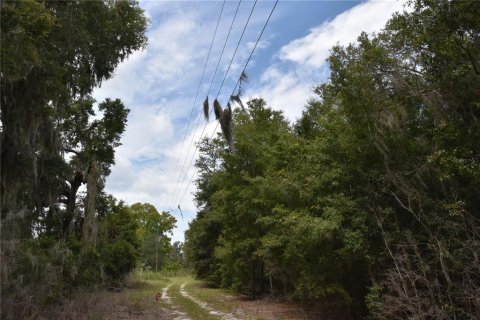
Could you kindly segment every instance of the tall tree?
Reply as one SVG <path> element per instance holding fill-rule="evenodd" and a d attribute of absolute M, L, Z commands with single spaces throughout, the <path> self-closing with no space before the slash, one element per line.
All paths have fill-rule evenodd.
<path fill-rule="evenodd" d="M 308 102 L 306 110 L 292 130 L 258 100 L 251 101 L 246 114 L 238 113 L 234 116 L 235 128 L 234 148 L 227 152 L 220 152 L 220 167 L 213 172 L 208 171 L 211 150 L 222 150 L 217 142 L 204 150 L 199 162 L 199 211 L 186 236 L 186 250 L 197 274 L 222 285 L 253 292 L 262 290 L 290 295 L 302 301 L 313 303 L 332 317 L 364 318 L 367 314 L 379 319 L 477 319 L 480 315 L 478 253 L 480 249 L 479 199 L 480 101 L 478 93 L 480 54 L 480 4 L 475 1 L 409 1 L 412 10 L 394 16 L 377 35 L 361 34 L 353 45 L 334 47 L 328 60 L 331 72 L 329 80 L 314 89 L 318 97 Z"/>
<path fill-rule="evenodd" d="M 76 104 L 78 99 L 83 99 L 97 86 L 112 76 L 116 66 L 134 51 L 143 48 L 146 43 L 145 31 L 147 23 L 142 11 L 134 1 L 71 1 L 61 2 L 53 1 L 41 2 L 27 0 L 23 1 L 3 1 L 1 5 L 2 31 L 2 59 L 1 88 L 2 92 L 1 119 L 2 123 L 1 142 L 2 175 L 1 186 L 3 220 L 21 219 L 32 212 L 33 208 L 47 207 L 58 199 L 63 173 L 55 176 L 52 171 L 62 171 L 62 153 L 64 149 L 63 132 L 70 129 L 61 127 L 64 118 Z M 16 237 L 29 232 L 28 228 L 22 231 L 12 228 L 11 236 Z"/>
<path fill-rule="evenodd" d="M 120 100 L 106 100 L 97 104 L 91 97 L 92 90 L 113 76 L 115 68 L 132 53 L 145 47 L 147 20 L 137 2 L 128 0 L 96 1 L 38 1 L 34 0 L 8 1 L 0 2 L 1 26 L 1 60 L 0 85 L 1 107 L 0 150 L 1 176 L 0 180 L 1 228 L 1 251 L 2 319 L 12 317 L 28 318 L 44 303 L 54 301 L 70 291 L 70 286 L 82 284 L 97 284 L 105 280 L 102 269 L 113 266 L 106 272 L 118 281 L 136 265 L 136 240 L 128 235 L 135 230 L 127 211 L 106 203 L 102 187 L 114 161 L 114 149 L 119 145 L 120 137 L 125 129 L 128 110 Z M 96 235 L 97 228 L 103 232 L 104 221 L 96 222 L 97 216 L 112 216 L 119 229 L 123 228 L 122 237 L 110 237 L 110 250 L 105 250 L 104 232 Z M 119 257 L 124 257 L 127 261 L 115 270 L 114 262 Z M 87 182 L 87 197 L 78 193 L 80 186 Z"/>
<path fill-rule="evenodd" d="M 169 233 L 171 235 L 176 223 L 176 219 L 166 211 L 159 213 L 155 207 L 148 203 L 134 203 L 130 208 L 136 221 L 140 225 L 137 231 L 137 235 L 140 240 L 140 261 L 152 270 L 160 270 L 167 261 L 167 255 L 171 248 Z"/>

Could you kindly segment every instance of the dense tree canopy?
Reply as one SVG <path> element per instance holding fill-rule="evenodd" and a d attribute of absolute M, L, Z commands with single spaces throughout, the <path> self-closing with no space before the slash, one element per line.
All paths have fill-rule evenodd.
<path fill-rule="evenodd" d="M 186 235 L 186 252 L 196 274 L 216 285 L 230 287 L 256 295 L 265 292 L 290 295 L 299 300 L 315 304 L 334 316 L 362 317 L 367 314 L 380 319 L 474 319 L 480 316 L 479 290 L 480 214 L 480 143 L 480 72 L 480 5 L 474 1 L 411 1 L 412 11 L 394 16 L 382 32 L 375 35 L 361 34 L 355 44 L 334 47 L 328 60 L 331 72 L 329 81 L 314 88 L 318 98 L 309 101 L 302 117 L 291 127 L 281 114 L 267 107 L 265 101 L 256 99 L 249 102 L 246 112 L 234 113 L 234 148 L 226 149 L 223 139 L 203 140 L 200 146 L 196 200 L 199 210 Z"/>
<path fill-rule="evenodd" d="M 1 134 L 1 251 L 2 317 L 28 318 L 35 308 L 49 301 L 56 301 L 76 285 L 117 282 L 136 266 L 140 242 L 136 235 L 137 223 L 128 207 L 103 192 L 104 183 L 114 162 L 115 150 L 126 127 L 128 110 L 120 100 L 107 99 L 98 103 L 91 96 L 92 90 L 113 75 L 115 68 L 132 53 L 145 47 L 147 40 L 145 35 L 147 20 L 136 2 L 128 0 L 100 1 L 48 1 L 20 0 L 0 2 L 1 20 Z M 86 185 L 86 191 L 82 192 L 81 185 Z"/>
<path fill-rule="evenodd" d="M 168 262 L 168 253 L 172 250 L 171 245 L 171 239 L 167 236 L 172 234 L 172 231 L 175 226 L 176 220 L 173 216 L 166 212 L 159 213 L 153 205 L 146 203 L 135 203 L 130 207 L 136 220 L 139 224 L 139 228 L 137 230 L 137 234 L 141 242 L 140 258 L 143 268 L 157 271 L 162 269 Z"/>
<path fill-rule="evenodd" d="M 1 163 L 2 167 L 2 219 L 15 219 L 30 213 L 33 207 L 38 211 L 55 203 L 63 193 L 75 199 L 77 181 L 86 180 L 87 170 L 92 161 L 99 161 L 100 176 L 108 174 L 108 166 L 113 163 L 113 147 L 118 146 L 119 136 L 124 130 L 128 111 L 121 102 L 108 100 L 100 104 L 98 108 L 104 119 L 92 122 L 94 100 L 89 96 L 93 88 L 112 76 L 115 67 L 131 53 L 145 46 L 146 20 L 141 10 L 133 1 L 58 1 L 41 2 L 27 0 L 23 1 L 5 1 L 1 3 L 2 27 L 1 67 L 2 101 L 1 107 L 2 135 Z M 75 156 L 70 166 L 63 158 L 64 153 L 73 152 Z"/>
<path fill-rule="evenodd" d="M 177 271 L 184 264 L 184 251 L 193 272 L 213 285 L 231 288 L 254 297 L 267 294 L 295 299 L 322 310 L 324 318 L 423 319 L 480 319 L 480 1 L 410 0 L 408 11 L 394 15 L 379 34 L 361 34 L 354 44 L 333 47 L 328 59 L 330 78 L 314 88 L 315 98 L 308 101 L 301 118 L 290 124 L 281 112 L 268 107 L 267 101 L 256 97 L 243 106 L 239 93 L 230 97 L 223 110 L 217 98 L 212 105 L 223 134 L 199 142 L 197 191 L 194 197 L 199 211 L 186 232 L 185 244 L 169 242 L 177 219 L 145 202 L 129 206 L 104 191 L 105 182 L 115 161 L 115 150 L 126 127 L 129 109 L 119 100 L 94 101 L 91 91 L 113 76 L 116 67 L 134 52 L 145 48 L 147 19 L 135 0 L 73 1 L 1 1 L 0 141 L 1 271 L 1 315 L 7 318 L 33 318 L 40 307 L 62 300 L 77 286 L 118 286 L 133 269 Z M 203 106 L 206 117 L 209 113 L 208 97 Z M 233 104 L 242 104 L 241 110 L 232 110 Z"/>

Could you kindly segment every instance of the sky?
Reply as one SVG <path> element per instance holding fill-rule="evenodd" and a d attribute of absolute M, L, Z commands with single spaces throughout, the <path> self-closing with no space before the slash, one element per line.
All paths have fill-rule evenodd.
<path fill-rule="evenodd" d="M 133 54 L 118 66 L 114 76 L 94 91 L 93 96 L 99 103 L 106 98 L 120 98 L 130 110 L 127 128 L 116 151 L 116 162 L 106 183 L 106 191 L 129 204 L 148 201 L 160 211 L 168 211 L 177 218 L 177 224 L 172 237 L 174 241 L 184 241 L 184 232 L 196 213 L 193 195 L 195 191 L 194 160 L 197 155 L 195 144 L 202 136 L 212 136 L 217 125 L 213 119 L 207 122 L 203 118 L 202 103 L 206 96 L 212 101 L 217 97 L 223 106 L 234 88 L 274 5 L 274 1 L 227 1 L 171 1 L 141 0 L 140 4 L 149 20 L 147 48 Z M 246 68 L 248 79 L 244 86 L 244 102 L 256 97 L 263 97 L 272 109 L 281 110 L 292 123 L 300 117 L 308 100 L 313 97 L 312 87 L 328 80 L 329 70 L 326 60 L 332 47 L 337 44 L 344 45 L 354 42 L 362 30 L 370 34 L 381 30 L 393 13 L 404 10 L 403 0 L 333 1 L 279 1 Z M 217 21 L 218 28 L 214 38 Z"/>

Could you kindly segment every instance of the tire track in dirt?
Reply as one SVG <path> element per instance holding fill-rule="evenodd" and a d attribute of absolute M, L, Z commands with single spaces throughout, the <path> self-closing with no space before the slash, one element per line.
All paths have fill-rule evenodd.
<path fill-rule="evenodd" d="M 180 288 L 180 294 L 186 298 L 189 299 L 198 305 L 212 315 L 221 317 L 221 319 L 226 320 L 241 320 L 232 313 L 227 313 L 213 309 L 212 307 L 205 302 L 198 299 L 188 294 L 185 288 L 186 283 L 183 283 Z"/>
<path fill-rule="evenodd" d="M 168 294 L 168 291 L 172 285 L 173 284 L 170 284 L 162 289 L 162 292 L 161 299 L 171 306 L 171 313 L 173 317 L 173 320 L 191 320 L 191 318 L 189 318 L 185 312 L 183 312 L 179 311 L 177 306 L 173 304 L 172 299 Z"/>

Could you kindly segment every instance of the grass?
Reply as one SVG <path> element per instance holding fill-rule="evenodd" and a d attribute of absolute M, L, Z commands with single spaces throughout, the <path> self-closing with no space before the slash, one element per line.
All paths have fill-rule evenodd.
<path fill-rule="evenodd" d="M 227 313 L 233 313 L 238 306 L 238 304 L 231 300 L 226 302 L 226 295 L 232 295 L 232 293 L 221 289 L 211 288 L 206 287 L 203 282 L 193 279 L 185 285 L 185 290 L 192 296 L 199 300 L 204 301 L 217 310 Z"/>
<path fill-rule="evenodd" d="M 221 312 L 234 314 L 236 309 L 240 307 L 239 303 L 232 299 L 227 299 L 227 296 L 236 296 L 233 292 L 227 290 L 207 287 L 203 281 L 196 280 L 191 278 L 186 284 L 184 288 L 191 296 L 201 301 L 205 302 L 212 308 Z M 244 314 L 242 319 L 255 320 L 266 320 L 261 317 L 253 317 L 249 315 Z"/>
<path fill-rule="evenodd" d="M 167 271 L 163 270 L 158 272 L 153 271 L 139 270 L 135 273 L 134 277 L 139 280 L 163 280 L 168 278 L 183 277 L 187 277 L 190 275 L 189 271 L 185 270 L 181 269 L 183 270 L 173 271 Z"/>
<path fill-rule="evenodd" d="M 219 319 L 219 317 L 211 314 L 192 300 L 181 295 L 180 290 L 181 285 L 185 283 L 185 287 L 184 288 L 187 293 L 198 300 L 205 302 L 214 310 L 226 313 L 233 313 L 238 306 L 238 304 L 233 301 L 227 301 L 225 297 L 227 295 L 231 295 L 232 293 L 221 289 L 209 288 L 205 286 L 203 282 L 194 279 L 190 277 L 173 277 L 175 278 L 170 278 L 172 286 L 170 288 L 168 293 L 172 300 L 173 304 L 178 306 L 180 310 L 188 314 L 189 317 L 193 320 L 199 320 L 203 319 L 210 320 Z M 247 319 L 263 320 L 263 318 L 252 318 L 247 315 Z"/>
<path fill-rule="evenodd" d="M 201 281 L 195 280 L 188 276 L 167 278 L 162 274 L 135 274 L 127 283 L 127 288 L 123 289 L 118 292 L 105 290 L 79 290 L 69 299 L 64 301 L 61 305 L 53 306 L 44 312 L 37 312 L 32 315 L 31 319 L 105 319 L 104 320 L 137 317 L 144 319 L 161 319 L 170 318 L 169 313 L 181 312 L 193 320 L 217 320 L 222 318 L 218 315 L 210 314 L 211 310 L 219 311 L 223 313 L 234 313 L 236 309 L 240 307 L 240 303 L 232 299 L 227 299 L 225 295 L 233 295 L 232 293 L 224 290 L 205 287 Z M 182 295 L 180 289 L 184 283 L 184 289 L 188 294 L 197 300 L 207 303 L 210 310 L 205 309 L 194 301 Z M 167 293 L 171 299 L 168 301 L 161 299 L 157 301 L 156 296 L 161 296 L 164 288 L 170 286 Z M 260 317 L 251 317 L 245 314 L 241 318 L 260 320 Z"/>
<path fill-rule="evenodd" d="M 158 287 L 162 287 L 168 280 L 153 282 L 142 282 L 136 281 L 129 284 L 127 289 L 122 290 L 119 292 L 114 292 L 102 289 L 98 289 L 78 288 L 68 299 L 64 299 L 61 303 L 55 304 L 50 306 L 44 310 L 40 310 L 29 317 L 20 317 L 26 319 L 65 319 L 78 320 L 82 319 L 101 320 L 113 320 L 137 314 L 143 319 L 164 319 L 165 311 L 156 303 L 154 293 Z"/>
<path fill-rule="evenodd" d="M 143 272 L 142 274 L 138 273 L 135 276 L 136 282 L 133 290 L 129 291 L 128 294 L 129 306 L 133 308 L 138 307 L 152 307 L 151 305 L 145 304 L 145 301 L 152 301 L 158 307 L 159 305 L 164 308 L 174 311 L 174 306 L 178 311 L 186 313 L 191 320 L 218 320 L 219 318 L 213 315 L 193 301 L 181 295 L 180 288 L 183 283 L 188 283 L 195 281 L 190 277 L 179 277 L 165 278 L 163 274 L 152 272 Z M 160 303 L 154 301 L 157 294 L 162 294 L 163 289 L 169 285 L 171 285 L 168 291 L 168 294 L 171 298 L 171 305 L 165 301 L 160 301 Z M 146 279 L 155 279 L 153 280 L 144 280 Z"/>
<path fill-rule="evenodd" d="M 140 299 L 148 298 L 155 299 L 156 294 L 162 292 L 163 288 L 169 285 L 170 281 L 169 279 L 162 279 L 160 280 L 147 280 L 137 281 L 135 285 L 132 289 L 128 294 L 130 298 L 135 300 Z"/>
<path fill-rule="evenodd" d="M 185 297 L 181 295 L 180 290 L 180 286 L 184 283 L 189 283 L 194 280 L 190 277 L 177 277 L 175 278 L 171 278 L 172 282 L 172 285 L 169 290 L 169 295 L 172 299 L 173 304 L 177 305 L 181 311 L 186 312 L 192 320 L 199 320 L 203 319 L 208 320 L 215 320 L 219 319 L 219 317 L 212 315 L 206 310 L 190 299 Z"/>

